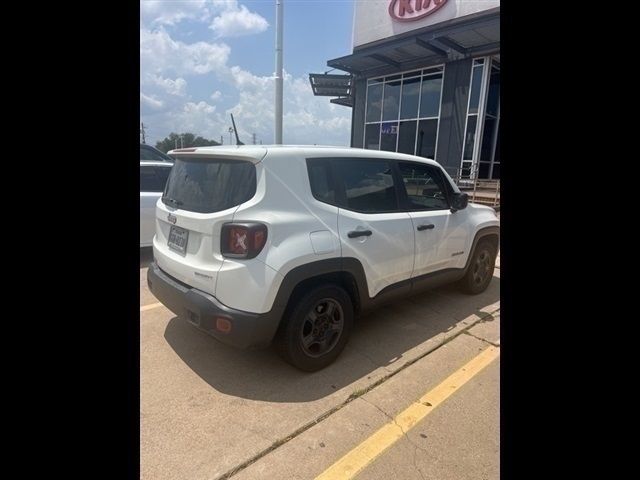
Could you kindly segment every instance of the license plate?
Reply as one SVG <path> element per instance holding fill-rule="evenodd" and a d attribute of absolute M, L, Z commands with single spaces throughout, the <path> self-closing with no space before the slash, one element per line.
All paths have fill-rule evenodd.
<path fill-rule="evenodd" d="M 183 254 L 185 254 L 188 240 L 188 230 L 175 226 L 171 226 L 170 231 L 168 242 L 168 247 L 171 249 Z"/>

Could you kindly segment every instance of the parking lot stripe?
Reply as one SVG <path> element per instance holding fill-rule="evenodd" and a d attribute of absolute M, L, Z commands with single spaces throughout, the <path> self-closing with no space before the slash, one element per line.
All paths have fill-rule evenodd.
<path fill-rule="evenodd" d="M 399 414 L 390 422 L 385 425 L 341 458 L 316 478 L 316 480 L 341 480 L 353 478 L 377 457 L 401 438 L 410 430 L 450 396 L 499 356 L 500 347 L 490 346 L 475 357 Z"/>
<path fill-rule="evenodd" d="M 140 307 L 140 312 L 141 312 L 157 308 L 163 306 L 163 304 L 161 303 L 153 303 L 155 304 L 151 304 L 143 306 Z"/>

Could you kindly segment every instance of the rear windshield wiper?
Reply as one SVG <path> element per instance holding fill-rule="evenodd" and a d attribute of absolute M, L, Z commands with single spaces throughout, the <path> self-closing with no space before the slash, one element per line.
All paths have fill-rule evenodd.
<path fill-rule="evenodd" d="M 167 197 L 166 196 L 162 199 L 177 206 L 183 205 L 183 202 L 169 197 Z"/>

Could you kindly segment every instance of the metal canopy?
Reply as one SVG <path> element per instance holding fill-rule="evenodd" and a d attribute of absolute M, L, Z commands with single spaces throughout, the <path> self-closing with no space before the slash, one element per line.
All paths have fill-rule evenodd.
<path fill-rule="evenodd" d="M 331 96 L 338 97 L 330 100 L 331 103 L 351 107 L 353 106 L 353 98 L 351 88 L 352 76 L 340 74 L 309 74 L 309 78 L 314 96 Z"/>
<path fill-rule="evenodd" d="M 382 75 L 396 71 L 407 70 L 464 58 L 500 53 L 500 6 L 489 10 L 398 35 L 391 39 L 383 40 L 361 47 L 357 47 L 353 54 L 327 61 L 328 66 L 356 75 L 367 76 Z"/>
<path fill-rule="evenodd" d="M 351 92 L 351 75 L 335 74 L 309 74 L 309 78 L 314 95 L 319 96 L 349 96 Z"/>

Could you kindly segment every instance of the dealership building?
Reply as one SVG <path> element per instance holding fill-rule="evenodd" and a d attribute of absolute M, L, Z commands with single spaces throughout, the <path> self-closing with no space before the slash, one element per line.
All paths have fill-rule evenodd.
<path fill-rule="evenodd" d="M 310 74 L 310 80 L 315 95 L 334 97 L 331 102 L 352 108 L 351 146 L 369 149 L 402 152 L 435 159 L 453 176 L 464 178 L 500 179 L 500 2 L 492 0 L 370 0 L 355 2 L 352 54 L 329 60 L 327 66 L 347 73 Z"/>

